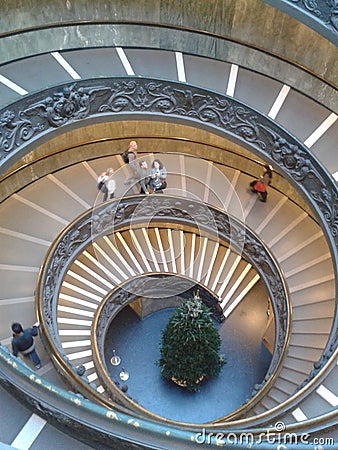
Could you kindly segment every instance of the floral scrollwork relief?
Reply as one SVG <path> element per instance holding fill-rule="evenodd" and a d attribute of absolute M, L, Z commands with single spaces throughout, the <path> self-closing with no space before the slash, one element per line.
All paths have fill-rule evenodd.
<path fill-rule="evenodd" d="M 288 295 L 283 283 L 283 278 L 272 256 L 255 234 L 236 219 L 221 211 L 197 201 L 163 195 L 146 197 L 138 196 L 122 198 L 112 202 L 101 204 L 85 213 L 68 226 L 53 245 L 40 275 L 38 297 L 45 324 L 48 330 L 49 340 L 54 345 L 64 361 L 65 371 L 72 370 L 59 342 L 56 317 L 58 294 L 68 266 L 98 239 L 129 227 L 133 228 L 133 223 L 142 224 L 150 221 L 176 224 L 180 226 L 202 230 L 201 237 L 205 233 L 216 241 L 220 240 L 231 244 L 235 252 L 241 251 L 242 257 L 254 267 L 264 281 L 277 316 L 278 330 L 276 337 L 276 349 L 274 365 L 269 368 L 272 373 L 282 354 L 288 333 Z M 115 313 L 121 306 L 137 297 L 148 296 L 153 288 L 151 277 L 156 275 L 159 288 L 171 295 L 171 290 L 175 283 L 174 295 L 181 282 L 182 292 L 189 290 L 192 280 L 176 280 L 173 284 L 168 277 L 162 279 L 161 273 L 148 274 L 149 283 L 142 277 L 128 280 L 128 289 L 118 285 L 111 298 L 112 302 L 106 302 L 102 310 L 102 319 L 95 330 L 101 347 L 104 340 L 106 329 Z M 216 318 L 223 319 L 218 299 L 210 297 L 207 301 Z"/>
<path fill-rule="evenodd" d="M 338 218 L 337 197 L 337 193 L 328 188 L 323 187 L 320 192 L 316 191 L 311 191 L 311 195 L 313 199 L 317 202 L 321 209 L 323 213 L 325 219 L 330 226 L 333 237 L 337 237 L 338 233 Z"/>
<path fill-rule="evenodd" d="M 70 119 L 77 120 L 86 118 L 90 113 L 90 105 L 96 98 L 110 90 L 109 87 L 102 86 L 92 87 L 77 87 L 75 83 L 71 85 L 64 87 L 61 91 L 52 93 L 52 95 L 30 105 L 21 112 L 21 114 L 27 117 L 38 117 L 41 119 L 41 123 L 39 123 L 40 129 L 46 129 L 48 126 L 56 128 L 61 126 L 68 122 Z"/>
<path fill-rule="evenodd" d="M 84 80 L 65 85 L 57 90 L 51 88 L 33 96 L 28 96 L 0 112 L 0 165 L 6 163 L 12 154 L 21 151 L 32 139 L 36 139 L 39 135 L 81 120 L 104 115 L 123 113 L 148 113 L 192 120 L 201 124 L 205 123 L 231 135 L 271 160 L 276 168 L 280 168 L 282 173 L 290 177 L 303 191 L 318 213 L 322 214 L 330 232 L 336 233 L 336 224 L 332 222 L 335 212 L 328 213 L 332 207 L 326 199 L 322 189 L 326 189 L 332 198 L 335 189 L 328 173 L 321 167 L 308 149 L 302 144 L 271 120 L 232 98 L 180 83 L 139 78 L 132 79 L 116 78 L 100 80 L 100 84 L 96 84 L 96 80 Z M 93 226 L 99 229 L 109 222 L 109 212 L 106 218 L 99 217 Z M 338 11 L 337 2 L 332 0 L 327 3 L 327 8 L 336 15 Z M 115 211 L 115 220 L 119 217 L 123 221 L 124 207 Z M 172 213 L 180 214 L 175 205 L 171 205 Z M 313 8 L 315 3 L 307 2 L 307 6 Z"/>
<path fill-rule="evenodd" d="M 306 12 L 315 16 L 318 20 L 322 21 L 324 25 L 332 27 L 334 30 L 338 30 L 338 0 L 326 0 L 322 1 L 314 0 L 284 0 L 297 6 L 300 9 L 302 9 Z"/>
<path fill-rule="evenodd" d="M 29 141 L 36 131 L 41 131 L 40 127 L 34 127 L 30 121 L 22 117 L 23 113 L 21 112 L 17 118 L 14 112 L 9 110 L 6 110 L 1 114 L 0 119 L 0 160 L 1 158 L 1 154 L 10 152 L 15 148 L 20 146 L 24 142 Z"/>

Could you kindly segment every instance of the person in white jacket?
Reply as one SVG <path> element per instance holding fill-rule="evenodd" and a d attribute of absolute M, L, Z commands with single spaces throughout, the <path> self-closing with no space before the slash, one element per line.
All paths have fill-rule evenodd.
<path fill-rule="evenodd" d="M 116 187 L 116 183 L 114 179 L 113 178 L 114 172 L 112 168 L 108 168 L 105 172 L 101 173 L 98 178 L 98 188 L 104 195 L 103 199 L 104 203 L 108 198 L 108 194 L 111 200 L 114 196 L 115 191 Z"/>

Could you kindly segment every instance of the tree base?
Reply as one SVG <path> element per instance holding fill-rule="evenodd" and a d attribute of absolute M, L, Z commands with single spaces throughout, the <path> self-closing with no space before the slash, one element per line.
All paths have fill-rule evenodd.
<path fill-rule="evenodd" d="M 172 377 L 171 380 L 176 384 L 181 387 L 187 387 L 187 382 L 184 380 L 178 380 L 174 377 Z M 203 381 L 204 377 L 205 376 L 201 376 L 195 383 L 196 385 Z"/>

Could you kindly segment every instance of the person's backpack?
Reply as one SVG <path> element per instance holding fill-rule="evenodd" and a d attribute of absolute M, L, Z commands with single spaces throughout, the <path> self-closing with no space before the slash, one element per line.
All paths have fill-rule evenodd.
<path fill-rule="evenodd" d="M 103 180 L 101 181 L 97 184 L 98 191 L 99 190 L 100 190 L 100 192 L 103 187 L 105 183 Z"/>
<path fill-rule="evenodd" d="M 124 151 L 122 155 L 121 154 L 122 159 L 126 164 L 129 163 L 129 158 L 128 154 L 131 152 L 129 150 L 125 150 L 127 151 Z"/>

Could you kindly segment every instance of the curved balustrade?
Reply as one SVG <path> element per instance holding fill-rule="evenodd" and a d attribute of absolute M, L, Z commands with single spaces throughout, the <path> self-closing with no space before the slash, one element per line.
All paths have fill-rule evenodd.
<path fill-rule="evenodd" d="M 254 120 L 248 120 L 244 123 L 249 128 L 243 127 L 243 122 L 236 113 L 243 113 L 247 119 L 250 109 L 245 107 L 237 109 L 233 116 L 228 116 L 231 110 L 230 103 L 224 103 L 223 113 L 219 111 L 216 100 L 223 96 L 218 95 L 214 97 L 216 103 L 211 102 L 213 107 L 212 111 L 220 114 L 219 119 L 225 118 L 225 124 L 218 123 L 221 131 L 235 130 L 234 136 L 243 139 L 242 133 L 254 130 L 257 134 L 256 141 L 249 136 L 244 140 L 249 147 L 252 139 L 254 151 L 267 159 L 267 153 L 273 159 L 275 167 L 279 163 L 278 170 L 285 174 L 297 187 L 301 187 L 307 198 L 312 201 L 312 206 L 320 220 L 325 217 L 326 234 L 330 237 L 331 242 L 337 240 L 336 230 L 337 224 L 335 217 L 337 192 L 332 180 L 311 155 L 306 148 L 293 138 L 288 137 L 287 133 L 280 129 L 273 136 L 272 142 L 270 134 L 260 134 L 260 130 L 267 131 L 266 121 Z M 197 105 L 190 105 L 187 110 L 184 99 L 183 104 L 174 97 L 178 102 L 176 106 L 182 105 L 181 113 L 186 120 L 188 116 L 188 111 L 194 112 Z M 197 109 L 195 117 L 204 123 L 203 111 L 210 111 L 203 106 Z M 64 123 L 72 126 L 77 120 L 73 120 L 75 116 L 63 117 Z M 331 337 L 326 346 L 330 354 L 330 348 L 335 348 L 335 338 Z M 20 125 L 19 120 L 12 130 L 16 131 L 11 136 L 16 136 L 16 132 L 19 137 Z M 333 246 L 332 254 L 336 255 L 336 248 Z M 128 108 L 133 106 L 133 99 L 131 99 Z M 47 128 L 49 122 L 44 118 Z M 163 95 L 158 95 L 158 99 L 162 99 Z M 183 97 L 191 94 L 191 90 Z M 11 128 L 4 124 L 3 128 Z M 28 142 L 33 137 L 29 135 Z M 64 100 L 67 97 L 62 93 Z M 134 94 L 140 91 L 136 89 Z M 326 188 L 322 187 L 326 182 Z M 259 149 L 259 142 L 262 147 Z M 163 96 L 167 100 L 167 95 Z M 142 109 L 141 105 L 136 105 Z M 279 128 L 274 125 L 274 129 Z M 40 117 L 36 114 L 35 118 Z"/>
<path fill-rule="evenodd" d="M 296 18 L 320 33 L 335 44 L 337 45 L 338 41 L 338 15 L 337 6 L 335 1 L 328 1 L 324 2 L 313 0 L 281 0 L 277 1 L 269 0 L 264 0 L 265 2 L 274 6 Z"/>
<path fill-rule="evenodd" d="M 225 133 L 275 165 L 305 196 L 319 218 L 325 225 L 324 230 L 331 244 L 332 258 L 337 269 L 338 220 L 336 212 L 338 195 L 337 188 L 332 179 L 305 146 L 272 121 L 252 109 L 229 97 L 201 89 L 185 86 L 179 83 L 163 82 L 154 80 L 130 79 L 102 79 L 98 85 L 94 80 L 88 82 L 84 81 L 66 85 L 59 90 L 49 89 L 33 98 L 27 97 L 12 105 L 11 110 L 0 111 L 2 122 L 1 128 L 0 157 L 1 166 L 6 167 L 8 161 L 22 156 L 29 151 L 38 138 L 54 131 L 69 127 L 80 126 L 82 119 L 105 120 L 109 117 L 116 117 L 127 114 L 141 118 L 138 114 L 171 118 L 195 123 L 219 133 Z"/>
<path fill-rule="evenodd" d="M 267 414 L 263 417 L 267 417 L 265 418 L 268 419 L 268 415 Z M 319 377 L 317 375 L 317 380 L 320 379 L 320 374 Z M 253 423 L 255 421 L 251 420 L 250 423 Z M 302 391 L 305 392 L 305 389 Z M 170 165 L 169 164 L 169 166 L 170 166 Z M 299 398 L 299 397 L 298 396 L 298 398 Z M 290 403 L 289 402 L 289 404 L 290 404 Z M 282 410 L 282 409 L 281 408 L 281 410 Z M 257 423 L 257 422 L 256 421 L 256 423 Z"/>
<path fill-rule="evenodd" d="M 203 431 L 179 429 L 168 424 L 162 424 L 154 423 L 130 416 L 93 403 L 75 394 L 63 390 L 39 377 L 20 361 L 17 361 L 0 345 L 0 371 L 3 376 L 0 379 L 2 384 L 25 403 L 38 410 L 41 415 L 47 419 L 52 419 L 56 425 L 77 434 L 85 442 L 95 446 L 100 442 L 100 448 L 111 448 L 112 444 L 122 449 L 126 448 L 145 449 L 166 447 L 169 439 L 171 449 L 196 448 L 196 443 L 200 445 Z M 208 437 L 208 448 L 218 448 L 222 445 L 229 449 L 243 448 L 242 436 L 247 434 L 251 449 L 271 449 L 275 448 L 276 443 L 271 441 L 271 435 L 279 430 L 271 428 L 268 434 L 266 427 L 258 427 L 254 429 L 229 426 L 224 425 L 222 433 L 222 441 L 213 430 L 206 429 L 205 432 Z M 312 442 L 312 436 L 308 431 L 329 428 L 336 424 L 336 410 L 321 417 L 285 427 L 284 432 L 286 436 L 293 436 L 291 440 L 285 440 L 287 447 L 308 450 L 308 442 Z M 300 442 L 294 437 L 306 433 L 306 440 Z"/>
<path fill-rule="evenodd" d="M 67 2 L 67 11 L 62 19 L 67 21 L 58 28 L 60 20 L 58 9 L 58 2 L 54 2 L 48 12 L 49 21 L 54 23 L 45 23 L 45 16 L 39 16 L 41 10 L 39 2 L 33 1 L 29 4 L 34 22 L 25 22 L 22 28 L 21 19 L 24 9 L 20 15 L 13 14 L 13 20 L 7 22 L 5 13 L 3 31 L 1 35 L 2 49 L 2 61 L 13 62 L 13 74 L 26 73 L 21 64 L 16 64 L 13 58 L 24 58 L 35 53 L 46 52 L 62 49 L 75 49 L 69 61 L 76 61 L 80 48 L 87 46 L 86 39 L 88 39 L 93 47 L 97 45 L 101 46 L 103 42 L 109 42 L 113 34 L 114 45 L 124 47 L 128 51 L 128 47 L 158 47 L 185 52 L 184 59 L 188 62 L 191 52 L 211 58 L 219 59 L 218 63 L 225 58 L 233 64 L 240 64 L 239 73 L 242 67 L 247 67 L 262 73 L 267 73 L 275 80 L 281 80 L 290 86 L 292 90 L 297 89 L 324 104 L 333 110 L 336 108 L 335 91 L 333 80 L 335 75 L 331 73 L 334 66 L 328 58 L 315 55 L 324 55 L 331 54 L 332 47 L 323 45 L 323 40 L 319 37 L 317 42 L 317 36 L 311 39 L 314 34 L 311 29 L 304 29 L 291 19 L 282 21 L 283 14 L 274 14 L 274 9 L 266 7 L 262 10 L 273 14 L 267 16 L 266 24 L 274 24 L 281 25 L 282 33 L 291 43 L 293 34 L 288 32 L 296 26 L 295 33 L 297 37 L 296 53 L 292 53 L 292 46 L 284 45 L 288 52 L 288 57 L 296 62 L 296 68 L 292 62 L 269 53 L 269 47 L 275 52 L 283 53 L 279 45 L 287 44 L 284 40 L 277 42 L 274 31 L 269 29 L 269 33 L 255 33 L 250 25 L 248 29 L 254 36 L 254 46 L 261 44 L 261 51 L 237 40 L 230 41 L 222 36 L 228 36 L 232 39 L 238 22 L 232 21 L 233 28 L 228 33 L 229 24 L 227 18 L 233 16 L 226 14 L 226 9 L 222 10 L 223 3 L 219 2 L 220 10 L 213 10 L 209 22 L 206 26 L 202 23 L 205 16 L 202 9 L 197 11 L 192 18 L 188 13 L 189 20 L 184 15 L 184 10 L 180 11 L 180 24 L 175 24 L 177 13 L 171 17 L 166 8 L 159 11 L 155 9 L 149 14 L 151 6 L 137 10 L 140 14 L 135 13 L 135 9 L 130 13 L 129 8 L 121 8 L 118 16 L 120 23 L 102 23 L 100 13 L 101 2 L 95 2 L 95 16 L 90 14 L 86 16 L 86 7 L 75 12 L 81 12 L 82 20 L 89 16 L 88 24 L 84 19 L 80 24 L 74 16 L 75 10 Z M 79 404 L 78 397 L 68 393 L 62 392 L 26 369 L 19 361 L 4 352 L 1 347 L 0 352 L 3 363 L 0 369 L 3 375 L 2 381 L 7 378 L 6 387 L 16 393 L 18 398 L 25 400 L 36 409 L 47 419 L 51 418 L 67 429 L 74 429 L 78 435 L 84 437 L 95 446 L 98 441 L 103 442 L 109 447 L 113 444 L 120 448 L 131 448 L 133 444 L 129 443 L 126 444 L 111 433 L 111 422 L 107 422 L 104 416 L 106 410 L 101 410 L 102 415 L 97 419 L 97 405 L 91 403 Z M 330 320 L 331 331 L 325 332 L 319 342 L 324 342 L 322 346 L 318 344 L 323 352 L 311 371 L 307 372 L 308 377 L 300 382 L 297 393 L 293 395 L 281 405 L 265 413 L 261 413 L 256 418 L 252 417 L 237 423 L 234 428 L 232 423 L 219 425 L 219 431 L 228 430 L 235 431 L 246 429 L 251 432 L 253 426 L 257 426 L 254 431 L 256 442 L 252 448 L 268 448 L 270 444 L 266 442 L 258 446 L 257 439 L 259 430 L 264 435 L 263 422 L 267 427 L 271 427 L 271 417 L 285 416 L 285 411 L 289 410 L 289 421 L 293 425 L 287 425 L 284 431 L 298 433 L 319 430 L 326 431 L 328 435 L 337 422 L 337 415 L 335 409 L 327 414 L 328 408 L 323 412 L 319 401 L 315 409 L 318 417 L 311 416 L 311 420 L 307 419 L 305 415 L 299 413 L 298 408 L 292 412 L 298 413 L 291 418 L 291 408 L 301 405 L 306 401 L 315 402 L 314 390 L 322 392 L 337 368 L 337 309 L 333 321 Z M 280 171 L 292 181 L 296 189 L 300 188 L 307 201 L 313 204 L 320 224 L 324 224 L 326 234 L 329 238 L 334 265 L 334 274 L 336 278 L 337 268 L 337 190 L 332 179 L 308 157 L 310 153 L 307 149 L 286 138 L 286 143 L 283 142 L 284 135 L 282 139 L 276 138 L 268 139 L 268 152 L 259 150 L 256 154 L 260 154 L 265 161 L 271 156 L 275 167 L 280 166 Z M 159 427 L 145 427 L 141 424 L 142 430 L 136 428 L 141 422 L 135 422 L 135 418 L 125 415 L 125 419 L 129 422 L 127 427 L 124 419 L 119 422 L 114 423 L 114 430 L 122 436 L 128 436 L 138 448 L 145 448 L 149 446 L 160 447 L 166 446 L 170 438 L 170 448 L 188 448 L 190 444 L 196 449 L 195 435 L 182 434 L 177 430 L 170 430 Z M 335 2 L 331 1 L 323 2 L 290 0 L 283 2 L 273 2 L 274 8 L 276 6 L 316 29 L 321 31 L 326 36 L 333 42 L 337 42 L 336 11 Z M 0 147 L 3 151 L 1 155 L 1 163 L 6 161 L 2 168 L 9 167 L 14 159 L 10 153 L 11 139 L 16 139 L 22 131 L 22 137 L 29 140 L 18 140 L 19 147 L 24 146 L 28 143 L 27 149 L 33 148 L 34 142 L 39 142 L 42 135 L 46 132 L 46 136 L 51 135 L 47 130 L 40 130 L 42 134 L 38 134 L 39 121 L 33 122 L 36 127 L 34 136 L 30 137 L 31 129 L 25 127 L 31 118 L 11 114 L 11 105 L 6 112 L 5 108 L 1 114 Z M 298 268 L 287 268 L 287 275 L 292 283 L 291 291 L 302 288 L 301 293 L 305 298 L 307 294 L 307 285 L 311 285 L 309 278 L 302 280 L 297 274 L 302 273 L 303 268 L 308 268 L 317 261 L 322 261 L 321 258 L 312 259 L 304 263 Z M 46 82 L 45 86 L 49 86 L 71 78 L 62 74 L 47 76 L 45 63 L 52 56 L 47 53 L 33 57 L 31 61 L 44 75 Z M 41 119 L 42 127 L 48 114 L 48 107 L 52 106 L 50 112 L 54 113 L 54 108 L 58 109 L 55 103 L 46 104 L 42 102 L 40 115 L 46 117 Z M 215 89 L 210 80 L 214 79 L 212 60 L 205 62 L 208 67 L 208 83 L 200 85 Z M 20 96 L 6 88 L 0 92 L 5 92 L 3 99 L 3 105 Z M 23 83 L 23 87 L 32 92 L 41 89 L 41 79 L 37 80 L 38 84 L 35 88 L 32 76 L 28 84 Z M 305 301 L 299 303 L 299 298 L 293 306 L 296 318 L 303 314 Z M 150 21 L 156 16 L 156 24 L 142 22 L 126 23 L 131 13 L 141 21 L 145 18 Z M 67 125 L 74 126 L 71 108 L 63 112 L 70 119 Z M 254 9 L 253 17 L 262 17 L 257 12 L 257 1 L 249 5 Z M 248 24 L 251 12 L 244 11 L 237 16 L 247 19 Z M 294 128 L 286 126 L 298 136 L 297 126 L 303 133 L 302 125 L 295 124 Z M 270 240 L 273 252 L 278 246 L 275 237 Z M 323 141 L 319 141 L 320 145 L 313 147 L 313 151 L 320 157 L 319 148 Z M 186 82 L 194 84 L 201 84 L 193 79 L 188 76 Z M 197 91 L 193 91 L 193 97 L 185 96 L 188 102 L 196 99 L 195 95 Z M 25 78 L 16 76 L 12 79 L 19 83 Z M 14 2 L 7 2 L 8 11 L 12 10 Z M 271 47 L 267 43 L 267 54 L 264 49 L 264 42 L 271 41 Z M 29 67 L 29 57 L 26 61 L 22 60 L 24 67 Z M 61 101 L 66 97 L 60 88 L 59 92 Z M 194 106 L 184 110 L 195 113 L 196 109 Z M 310 123 L 315 113 L 309 108 Z M 273 226 L 273 221 L 267 220 L 264 225 Z M 292 328 L 297 329 L 300 322 L 296 320 Z M 303 43 L 314 42 L 318 45 L 298 45 Z M 150 73 L 150 76 L 162 78 L 158 73 Z M 320 123 L 322 119 L 319 111 L 316 122 Z M 223 134 L 224 128 L 216 126 L 217 130 Z M 212 446 L 216 444 L 213 435 L 210 440 Z M 275 152 L 271 153 L 272 144 L 276 145 Z M 176 120 L 175 114 L 166 116 Z M 282 257 L 287 257 L 292 253 L 288 251 Z M 245 36 L 249 43 L 251 33 Z M 284 114 L 289 114 L 292 107 L 286 110 Z M 256 116 L 251 124 L 257 125 Z M 61 128 L 55 127 L 56 132 L 62 132 Z M 258 118 L 258 131 L 262 122 Z M 174 8 L 182 7 L 179 1 Z M 126 116 L 120 114 L 120 117 L 130 117 L 129 111 Z M 305 314 L 313 317 L 308 309 Z M 304 140 L 310 134 L 299 137 Z M 321 317 L 325 317 L 325 312 L 321 310 Z M 289 352 L 294 355 L 295 346 Z M 295 420 L 302 420 L 300 424 L 295 424 Z M 10 31 L 10 27 L 17 28 L 14 32 Z M 7 67 L 3 64 L 2 69 L 6 72 Z M 301 69 L 305 64 L 305 71 L 311 70 L 307 73 Z M 67 60 L 67 51 L 62 53 Z M 304 9 L 299 15 L 297 9 Z M 284 28 L 284 24 L 290 24 L 290 27 Z M 46 100 L 43 94 L 39 100 Z M 232 448 L 229 441 L 226 448 Z M 307 270 L 308 278 L 312 270 Z M 117 4 L 113 7 L 120 8 L 121 5 Z M 60 116 L 56 115 L 56 119 L 60 121 Z M 328 310 L 324 301 L 324 310 Z M 320 305 L 316 304 L 317 310 L 319 311 Z M 111 76 L 112 71 L 108 71 L 108 76 Z M 310 328 L 314 321 L 309 321 Z M 302 448 L 298 441 L 297 448 Z M 101 70 L 98 76 L 102 76 L 103 72 Z M 290 122 L 293 120 L 291 110 Z M 65 42 L 65 32 L 67 36 L 67 42 Z M 97 77 L 89 74 L 89 78 Z M 315 56 L 312 61 L 310 54 Z M 292 148 L 293 143 L 298 149 Z M 308 51 L 301 52 L 306 47 Z M 240 121 L 235 120 L 236 126 Z M 184 89 L 184 96 L 188 91 Z M 61 123 L 64 118 L 62 112 Z M 225 15 L 219 14 L 221 10 Z M 142 72 L 136 71 L 140 76 Z M 38 5 L 38 10 L 33 9 Z M 24 40 L 26 45 L 21 45 Z M 327 77 L 327 82 L 322 81 Z M 316 273 L 313 278 L 318 278 Z M 311 298 L 312 292 L 308 291 Z M 303 446 L 308 449 L 308 444 Z M 82 53 L 86 53 L 85 47 Z M 322 49 L 328 49 L 327 53 Z M 189 119 L 185 115 L 184 120 Z M 330 138 L 326 144 L 330 144 Z M 325 151 L 329 151 L 329 145 Z M 296 297 L 292 291 L 292 297 Z M 327 342 L 325 336 L 329 336 Z M 298 349 L 302 350 L 302 344 Z M 267 402 L 267 408 L 271 405 Z M 79 417 L 78 421 L 73 417 Z M 156 39 L 160 42 L 155 44 Z M 22 265 L 20 270 L 25 269 Z M 135 430 L 138 438 L 134 435 Z M 166 72 L 164 79 L 168 76 Z M 228 113 L 231 109 L 227 107 Z M 123 13 L 123 18 L 119 16 Z M 311 53 L 311 48 L 315 49 Z M 42 68 L 38 62 L 42 63 Z M 19 153 L 23 154 L 19 148 Z M 316 293 L 312 299 L 316 298 Z M 130 424 L 135 424 L 134 428 Z M 313 266 L 315 272 L 316 266 Z M 54 92 L 59 89 L 55 88 Z M 264 228 L 263 224 L 260 229 Z M 212 32 L 205 28 L 209 28 Z"/>
<path fill-rule="evenodd" d="M 335 210 L 337 199 L 337 188 L 322 166 L 305 146 L 271 120 L 233 98 L 177 83 L 145 79 L 100 79 L 98 84 L 93 80 L 64 85 L 60 90 L 49 89 L 32 97 L 28 96 L 12 105 L 10 110 L 0 111 L 1 123 L 1 133 L 0 158 L 1 166 L 5 168 L 8 160 L 21 157 L 29 151 L 38 138 L 64 128 L 80 126 L 83 119 L 105 120 L 127 114 L 139 118 L 143 115 L 163 117 L 194 123 L 218 133 L 224 133 L 272 163 L 306 196 L 316 213 L 324 223 L 327 236 L 330 240 L 334 249 L 333 256 L 337 267 L 336 245 L 338 226 Z"/>
<path fill-rule="evenodd" d="M 70 363 L 64 358 L 56 320 L 56 311 L 60 287 L 69 265 L 90 244 L 102 236 L 117 232 L 128 227 L 132 228 L 140 223 L 157 222 L 168 224 L 174 223 L 190 227 L 198 227 L 200 233 L 211 234 L 217 240 L 229 241 L 234 251 L 240 253 L 260 274 L 266 285 L 274 310 L 277 324 L 274 355 L 264 382 L 261 387 L 265 387 L 271 384 L 271 380 L 275 375 L 289 339 L 289 321 L 290 307 L 284 280 L 274 259 L 267 249 L 252 231 L 245 227 L 234 218 L 227 215 L 213 207 L 202 204 L 193 200 L 159 195 L 161 196 L 139 196 L 122 198 L 106 205 L 101 205 L 87 212 L 65 229 L 51 248 L 40 274 L 36 296 L 40 321 L 43 325 L 45 343 L 59 363 L 63 367 L 65 374 L 69 373 Z M 70 372 L 70 381 L 72 380 L 75 367 Z M 257 402 L 258 394 L 252 403 Z M 264 395 L 259 391 L 259 396 Z"/>
<path fill-rule="evenodd" d="M 2 123 L 1 127 L 0 158 L 1 166 L 6 167 L 7 160 L 21 156 L 29 151 L 31 145 L 41 136 L 63 128 L 79 126 L 82 120 L 97 119 L 104 120 L 108 117 L 123 114 L 146 114 L 175 118 L 180 120 L 196 122 L 219 133 L 225 133 L 275 165 L 304 195 L 323 224 L 326 235 L 329 240 L 335 269 L 337 266 L 337 257 L 338 225 L 336 209 L 337 205 L 337 188 L 332 179 L 306 147 L 273 122 L 250 108 L 231 98 L 200 89 L 185 86 L 179 83 L 161 82 L 155 80 L 129 79 L 101 79 L 99 86 L 93 79 L 89 82 L 81 81 L 71 85 L 66 85 L 58 91 L 50 89 L 36 96 L 33 101 L 29 96 L 14 104 L 10 110 L 0 112 Z"/>

